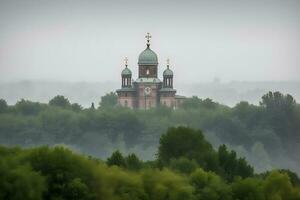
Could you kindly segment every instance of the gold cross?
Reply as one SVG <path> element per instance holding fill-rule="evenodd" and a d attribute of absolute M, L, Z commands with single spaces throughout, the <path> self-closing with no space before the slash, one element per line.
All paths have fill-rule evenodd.
<path fill-rule="evenodd" d="M 127 68 L 128 62 L 128 58 L 126 56 L 124 60 L 125 61 L 125 65 Z"/>
<path fill-rule="evenodd" d="M 168 58 L 167 58 L 167 65 L 168 67 L 170 63 L 170 59 Z"/>
<path fill-rule="evenodd" d="M 147 45 L 151 44 L 150 43 L 150 40 L 152 37 L 149 32 L 148 32 L 146 36 L 145 37 L 147 40 Z"/>

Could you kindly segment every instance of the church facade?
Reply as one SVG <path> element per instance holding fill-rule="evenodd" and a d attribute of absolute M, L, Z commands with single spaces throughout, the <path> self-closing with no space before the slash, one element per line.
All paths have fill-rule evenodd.
<path fill-rule="evenodd" d="M 181 104 L 184 99 L 183 96 L 176 95 L 176 91 L 173 87 L 173 72 L 170 68 L 168 59 L 166 68 L 163 73 L 163 82 L 158 77 L 158 56 L 154 51 L 150 49 L 150 40 L 151 36 L 148 32 L 146 36 L 147 42 L 147 46 L 144 51 L 140 53 L 138 60 L 138 78 L 134 80 L 132 78 L 132 73 L 128 66 L 128 60 L 129 59 L 125 58 L 125 67 L 121 73 L 121 89 L 116 90 L 118 97 L 118 104 L 122 106 L 127 107 L 134 109 L 148 109 L 156 107 L 159 105 L 161 105 L 173 108 L 177 108 Z"/>

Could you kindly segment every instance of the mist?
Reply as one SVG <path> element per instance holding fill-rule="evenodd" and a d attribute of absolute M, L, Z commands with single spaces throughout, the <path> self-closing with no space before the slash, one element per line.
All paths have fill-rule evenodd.
<path fill-rule="evenodd" d="M 121 71 L 124 66 L 123 60 L 126 55 L 129 59 L 129 67 L 133 72 L 133 77 L 137 77 L 137 60 L 139 53 L 145 49 L 145 35 L 148 31 L 152 34 L 151 47 L 158 54 L 160 75 L 165 68 L 167 58 L 171 59 L 171 67 L 175 73 L 174 82 L 178 84 L 198 83 L 211 81 L 216 78 L 224 82 L 233 81 L 299 81 L 299 49 L 299 11 L 300 5 L 299 1 L 192 1 L 117 1 L 14 1 L 2 1 L 0 3 L 0 80 L 6 82 L 28 80 L 104 82 L 109 81 L 119 81 Z"/>
<path fill-rule="evenodd" d="M 9 146 L 36 147 L 42 145 L 65 145 L 76 151 L 103 159 L 109 157 L 116 149 L 125 154 L 134 153 L 144 161 L 155 160 L 160 137 L 171 127 L 185 126 L 201 130 L 216 152 L 220 145 L 225 144 L 240 157 L 245 157 L 254 168 L 256 173 L 279 168 L 291 169 L 300 174 L 299 146 L 300 136 L 300 74 L 300 1 L 262 1 L 258 0 L 250 1 L 227 0 L 205 1 L 188 0 L 184 1 L 149 1 L 141 0 L 123 1 L 119 0 L 105 1 L 90 0 L 86 1 L 73 0 L 59 1 L 34 1 L 0 0 L 0 144 Z M 121 72 L 125 67 L 124 58 L 128 57 L 129 61 L 128 66 L 133 73 L 133 80 L 138 76 L 138 56 L 146 47 L 145 33 L 151 32 L 151 49 L 158 54 L 158 76 L 162 80 L 162 73 L 166 68 L 166 60 L 170 57 L 170 67 L 174 73 L 174 87 L 179 95 L 187 97 L 185 107 L 174 109 L 131 110 L 115 106 L 101 106 L 101 100 L 111 94 L 121 87 Z M 269 91 L 280 91 L 275 96 L 284 102 L 277 107 L 259 103 Z M 50 103 L 58 94 L 68 106 L 54 105 Z M 269 97 L 277 103 L 278 99 Z"/>

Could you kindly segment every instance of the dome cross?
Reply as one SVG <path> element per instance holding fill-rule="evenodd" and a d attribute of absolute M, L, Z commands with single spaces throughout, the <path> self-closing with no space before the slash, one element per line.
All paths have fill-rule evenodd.
<path fill-rule="evenodd" d="M 124 60 L 125 63 L 126 69 L 128 65 L 128 58 L 126 56 Z"/>
<path fill-rule="evenodd" d="M 170 59 L 168 57 L 166 61 L 167 61 L 167 67 L 169 70 Z"/>
<path fill-rule="evenodd" d="M 149 32 L 148 32 L 146 36 L 145 37 L 147 40 L 147 45 L 149 48 L 150 44 L 150 40 L 152 37 Z"/>

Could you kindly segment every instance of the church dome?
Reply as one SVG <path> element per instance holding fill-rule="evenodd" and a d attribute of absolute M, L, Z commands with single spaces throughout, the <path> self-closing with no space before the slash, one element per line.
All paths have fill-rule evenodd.
<path fill-rule="evenodd" d="M 130 69 L 126 67 L 126 68 L 122 70 L 121 74 L 122 76 L 125 75 L 132 75 L 132 73 Z"/>
<path fill-rule="evenodd" d="M 163 76 L 173 76 L 173 71 L 168 68 L 165 70 L 164 69 Z"/>
<path fill-rule="evenodd" d="M 138 62 L 139 65 L 157 65 L 158 63 L 158 61 L 157 54 L 149 48 L 149 44 L 148 47 L 139 55 Z"/>

